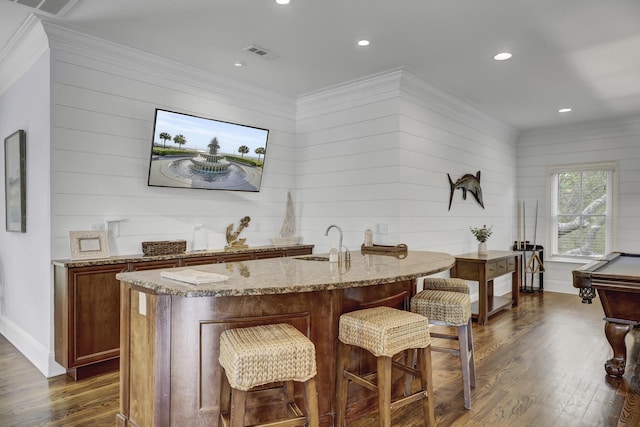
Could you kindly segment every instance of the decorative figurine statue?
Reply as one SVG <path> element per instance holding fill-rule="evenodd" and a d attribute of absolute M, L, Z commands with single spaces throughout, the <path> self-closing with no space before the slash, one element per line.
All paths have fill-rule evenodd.
<path fill-rule="evenodd" d="M 231 224 L 227 227 L 226 234 L 227 245 L 224 249 L 241 249 L 248 248 L 248 244 L 245 244 L 246 238 L 239 239 L 238 237 L 244 228 L 248 227 L 250 220 L 250 216 L 245 216 L 240 220 L 240 224 L 237 230 L 233 233 L 233 224 Z"/>

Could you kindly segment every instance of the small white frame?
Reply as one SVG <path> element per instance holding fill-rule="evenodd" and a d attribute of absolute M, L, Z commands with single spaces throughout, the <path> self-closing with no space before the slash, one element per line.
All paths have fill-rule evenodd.
<path fill-rule="evenodd" d="M 98 230 L 93 230 L 89 231 L 69 231 L 70 249 L 70 254 L 71 260 L 77 260 L 100 259 L 109 258 L 109 252 L 108 241 L 106 231 Z"/>

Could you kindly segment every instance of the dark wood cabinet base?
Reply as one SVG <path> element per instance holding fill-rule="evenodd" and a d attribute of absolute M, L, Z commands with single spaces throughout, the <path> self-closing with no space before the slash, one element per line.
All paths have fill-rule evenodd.
<path fill-rule="evenodd" d="M 75 368 L 70 368 L 66 370 L 68 376 L 75 380 L 79 380 L 110 372 L 116 372 L 119 368 L 119 358 L 114 358 L 116 359 L 111 359 L 82 366 Z"/>
<path fill-rule="evenodd" d="M 167 269 L 181 266 L 218 263 L 232 260 L 237 261 L 311 254 L 313 246 L 309 245 L 286 247 L 263 247 L 241 251 L 169 255 L 160 257 L 115 257 L 103 260 L 77 261 L 54 261 L 54 314 L 55 360 L 66 369 L 68 376 L 76 380 L 119 369 L 120 341 L 120 283 L 115 277 L 117 273 L 128 271 L 140 271 L 154 269 Z"/>
<path fill-rule="evenodd" d="M 219 337 L 224 329 L 268 323 L 289 322 L 310 338 L 316 346 L 318 399 L 321 426 L 333 426 L 336 363 L 335 354 L 340 314 L 362 308 L 384 305 L 406 310 L 415 288 L 413 279 L 361 288 L 273 295 L 187 298 L 169 295 L 156 295 L 122 282 L 121 384 L 120 407 L 117 426 L 151 426 L 218 425 L 221 370 L 218 361 Z M 365 389 L 355 387 L 349 390 L 347 420 L 354 420 L 373 410 L 377 404 L 377 398 Z M 361 374 L 375 372 L 376 360 L 369 352 L 359 349 L 353 354 L 350 369 Z M 275 404 L 261 406 L 255 401 L 249 405 L 255 407 L 248 417 L 255 419 L 278 410 Z M 396 391 L 402 393 L 403 380 L 398 375 Z M 296 395 L 302 405 L 302 388 L 296 385 Z"/>

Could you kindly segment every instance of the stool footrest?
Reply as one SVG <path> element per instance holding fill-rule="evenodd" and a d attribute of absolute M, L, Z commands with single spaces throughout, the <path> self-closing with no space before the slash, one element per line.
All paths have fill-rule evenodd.
<path fill-rule="evenodd" d="M 457 341 L 459 339 L 457 335 L 441 333 L 437 332 L 430 331 L 430 335 L 432 338 L 445 339 L 451 340 L 455 340 Z"/>
<path fill-rule="evenodd" d="M 408 366 L 404 364 L 397 362 L 392 362 L 392 363 L 394 367 L 414 377 L 418 377 L 420 376 L 420 372 L 416 369 Z"/>
<path fill-rule="evenodd" d="M 293 414 L 295 418 L 289 418 L 287 419 L 269 422 L 260 425 L 260 427 L 283 427 L 304 426 L 308 423 L 306 417 L 299 407 L 294 401 L 287 403 L 288 408 Z M 229 418 L 229 414 L 221 413 L 219 427 L 231 427 L 230 419 Z"/>
<path fill-rule="evenodd" d="M 440 347 L 432 346 L 431 349 L 436 352 L 451 354 L 460 356 L 460 350 L 458 349 L 449 348 L 445 347 Z"/>
<path fill-rule="evenodd" d="M 285 427 L 302 426 L 306 426 L 306 419 L 303 415 L 302 417 L 283 420 L 265 423 L 266 424 L 260 424 L 260 427 Z M 225 417 L 221 417 L 221 421 L 219 425 L 221 427 L 230 427 L 230 423 Z"/>
<path fill-rule="evenodd" d="M 377 377 L 377 374 L 371 374 L 365 377 L 358 376 L 348 371 L 343 371 L 343 376 L 348 379 L 374 392 L 378 390 L 377 385 L 370 381 L 369 378 L 373 378 Z"/>
<path fill-rule="evenodd" d="M 423 399 L 428 396 L 426 391 L 422 391 L 418 392 L 406 397 L 397 400 L 391 403 L 391 410 L 397 409 L 412 403 Z"/>

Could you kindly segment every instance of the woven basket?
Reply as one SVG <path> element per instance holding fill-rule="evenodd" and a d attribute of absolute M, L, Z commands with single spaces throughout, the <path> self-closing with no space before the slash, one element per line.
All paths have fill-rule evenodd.
<path fill-rule="evenodd" d="M 186 252 L 186 240 L 176 240 L 174 241 L 162 241 L 142 242 L 142 248 L 143 254 L 148 256 L 161 255 L 178 254 Z"/>

